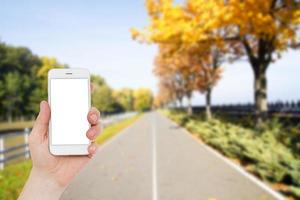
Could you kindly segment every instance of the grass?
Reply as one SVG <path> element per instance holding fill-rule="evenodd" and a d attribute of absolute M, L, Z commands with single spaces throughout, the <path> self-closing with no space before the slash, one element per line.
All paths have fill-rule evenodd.
<path fill-rule="evenodd" d="M 18 121 L 16 122 L 10 122 L 12 123 L 6 122 L 0 122 L 0 133 L 1 131 L 18 130 L 26 128 L 31 128 L 33 125 L 34 121 Z"/>
<path fill-rule="evenodd" d="M 7 165 L 4 170 L 0 171 L 0 199 L 10 200 L 14 200 L 17 199 L 29 175 L 32 165 L 31 160 L 27 160 L 19 163 Z M 140 114 L 135 116 L 121 121 L 111 125 L 104 129 L 103 133 L 97 138 L 97 142 L 98 144 L 102 144 L 110 139 L 122 130 L 132 124 L 141 117 L 142 114 Z"/>
<path fill-rule="evenodd" d="M 271 121 L 265 125 L 263 129 L 259 130 L 249 127 L 245 127 L 237 123 L 231 123 L 216 117 L 215 119 L 206 122 L 202 117 L 196 116 L 189 117 L 184 112 L 164 111 L 163 113 L 176 122 L 186 128 L 192 133 L 196 135 L 207 144 L 216 149 L 224 155 L 239 162 L 246 170 L 265 181 L 272 184 L 274 188 L 283 193 L 296 199 L 300 199 L 300 165 L 299 146 L 300 142 L 299 138 L 300 134 L 300 128 L 294 125 L 293 127 L 284 127 L 277 121 Z"/>
<path fill-rule="evenodd" d="M 27 160 L 20 163 L 13 165 L 8 166 L 2 171 L 0 171 L 0 199 L 10 200 L 14 200 L 17 199 L 29 175 L 31 168 L 32 165 L 30 160 Z"/>

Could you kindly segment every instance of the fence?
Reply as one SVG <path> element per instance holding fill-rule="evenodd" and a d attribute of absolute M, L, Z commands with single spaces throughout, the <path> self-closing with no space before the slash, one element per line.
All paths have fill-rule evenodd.
<path fill-rule="evenodd" d="M 24 131 L 12 132 L 8 134 L 1 135 L 0 138 L 0 169 L 1 171 L 4 167 L 5 163 L 10 162 L 8 161 L 14 160 L 21 157 L 29 158 L 28 135 L 29 137 L 30 130 L 29 128 L 25 128 Z M 18 144 L 18 145 L 6 148 L 5 147 L 5 143 L 4 141 L 9 139 L 10 138 L 15 137 L 18 136 L 23 136 L 24 138 L 24 143 Z M 4 156 L 7 154 L 8 154 L 8 156 Z"/>
<path fill-rule="evenodd" d="M 269 103 L 268 106 L 268 112 L 270 115 L 274 114 L 278 114 L 294 116 L 300 116 L 300 101 L 296 102 L 279 102 Z M 219 105 L 215 105 L 211 106 L 212 111 L 215 112 L 220 112 L 224 113 L 241 115 L 254 113 L 255 109 L 255 105 L 250 103 L 246 103 L 248 104 L 235 104 Z M 193 106 L 193 110 L 196 114 L 197 113 L 205 111 L 205 106 Z M 181 109 L 183 108 L 179 108 L 177 109 Z"/>
<path fill-rule="evenodd" d="M 18 158 L 23 157 L 26 159 L 30 157 L 30 155 L 28 143 L 28 137 L 30 133 L 31 129 L 27 128 L 23 129 L 25 130 L 11 132 L 4 134 L 0 134 L 0 170 L 4 169 L 6 163 L 10 161 L 14 160 Z M 101 120 L 101 123 L 103 127 L 105 127 L 109 125 L 117 122 L 126 118 L 132 117 L 132 116 L 136 115 L 136 112 L 129 112 L 127 113 L 116 114 L 108 116 L 107 116 Z M 23 141 L 25 141 L 18 144 L 10 147 L 6 147 L 5 142 L 7 140 L 14 137 L 23 137 Z"/>

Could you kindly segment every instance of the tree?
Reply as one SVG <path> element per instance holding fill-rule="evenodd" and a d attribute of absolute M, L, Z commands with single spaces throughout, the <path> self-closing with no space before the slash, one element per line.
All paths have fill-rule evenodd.
<path fill-rule="evenodd" d="M 92 97 L 92 102 L 93 106 L 97 107 L 101 112 L 106 113 L 110 113 L 114 111 L 114 106 L 115 102 L 112 93 L 112 89 L 106 85 L 102 85 L 100 86 L 96 86 Z"/>
<path fill-rule="evenodd" d="M 113 90 L 108 86 L 103 78 L 97 75 L 92 75 L 91 77 L 91 81 L 93 85 L 93 87 L 92 102 L 93 106 L 97 107 L 101 112 L 106 113 L 111 113 L 117 111 L 117 109 L 120 109 L 115 100 L 113 96 Z"/>
<path fill-rule="evenodd" d="M 119 90 L 114 90 L 113 95 L 114 98 L 116 99 L 117 103 L 121 105 L 124 110 L 128 111 L 132 111 L 133 109 L 133 105 L 134 99 L 133 94 L 133 90 L 129 88 L 123 88 Z"/>
<path fill-rule="evenodd" d="M 140 88 L 134 91 L 134 109 L 138 111 L 143 111 L 151 109 L 152 105 L 153 97 L 151 90 L 144 88 Z"/>
<path fill-rule="evenodd" d="M 192 27 L 191 21 L 194 17 L 186 12 L 187 9 L 182 6 L 173 6 L 173 2 L 170 0 L 154 1 L 156 0 L 147 0 L 146 5 L 148 13 L 151 19 L 149 26 L 143 31 L 138 31 L 132 28 L 132 35 L 134 39 L 141 41 L 153 42 L 162 45 L 175 45 L 177 49 L 171 53 L 177 55 L 177 60 L 184 60 L 184 70 L 182 73 L 184 80 L 189 80 L 188 81 L 197 79 L 198 83 L 203 83 L 194 85 L 202 93 L 206 93 L 206 110 L 207 118 L 211 119 L 211 113 L 210 108 L 212 87 L 213 88 L 220 77 L 220 65 L 223 60 L 224 53 L 221 53 L 226 49 L 222 42 L 211 41 L 207 40 L 199 43 L 193 43 L 189 42 L 189 37 L 194 37 L 193 35 L 187 36 L 185 31 Z M 195 35 L 201 37 L 198 33 L 192 33 Z M 185 89 L 189 90 L 188 85 Z M 205 80 L 208 83 L 203 84 Z"/>
<path fill-rule="evenodd" d="M 95 87 L 104 85 L 108 85 L 107 84 L 104 78 L 98 75 L 93 75 L 92 73 L 91 78 L 91 82 L 94 86 L 95 84 Z"/>
<path fill-rule="evenodd" d="M 44 56 L 40 58 L 41 64 L 41 65 L 38 69 L 35 75 L 37 80 L 36 80 L 35 84 L 37 85 L 33 91 L 30 97 L 29 106 L 34 113 L 37 113 L 39 110 L 39 102 L 48 98 L 47 96 L 48 92 L 48 71 L 54 68 L 65 68 L 68 66 L 67 65 L 59 63 L 57 59 L 56 58 Z"/>
<path fill-rule="evenodd" d="M 232 0 L 227 1 L 215 0 L 189 0 L 182 4 L 173 5 L 173 0 L 147 0 L 146 3 L 148 13 L 151 18 L 150 24 L 144 31 L 140 32 L 134 29 L 132 31 L 133 37 L 139 40 L 144 40 L 158 43 L 175 42 L 181 41 L 185 45 L 197 44 L 198 45 L 209 44 L 209 50 L 212 54 L 215 48 L 224 52 L 227 58 L 229 54 L 237 58 L 245 55 L 248 59 L 254 73 L 254 95 L 257 124 L 259 126 L 263 121 L 267 113 L 267 83 L 266 72 L 271 62 L 279 58 L 282 52 L 290 48 L 299 47 L 297 31 L 298 31 L 300 20 L 300 2 L 297 0 L 267 0 L 263 1 L 257 0 L 248 1 Z"/>
<path fill-rule="evenodd" d="M 22 83 L 20 74 L 16 72 L 11 72 L 7 74 L 4 79 L 4 83 L 6 92 L 5 98 L 3 101 L 3 105 L 5 109 L 6 107 L 7 113 L 7 118 L 9 122 L 13 122 L 12 121 L 13 112 L 16 112 L 15 107 L 22 102 L 22 96 L 18 95 L 21 93 Z"/>
<path fill-rule="evenodd" d="M 47 93 L 48 81 L 48 73 L 51 69 L 58 68 L 67 68 L 67 65 L 59 63 L 56 58 L 43 56 L 40 59 L 42 63 L 42 64 L 38 71 L 37 72 L 37 77 L 41 78 L 40 79 L 41 85 L 42 90 L 46 93 Z M 46 97 L 46 95 L 42 96 L 45 97 Z"/>
<path fill-rule="evenodd" d="M 255 109 L 257 120 L 257 126 L 261 126 L 261 124 L 266 117 L 268 109 L 267 104 L 267 81 L 266 72 L 271 63 L 280 57 L 281 53 L 286 50 L 297 46 L 297 31 L 299 27 L 300 3 L 298 0 L 282 0 L 250 1 L 240 2 L 236 0 L 232 0 L 225 4 L 218 6 L 221 10 L 222 13 L 231 12 L 225 16 L 227 17 L 216 16 L 212 22 L 217 20 L 224 25 L 219 25 L 213 28 L 224 29 L 230 30 L 230 37 L 235 39 L 240 42 L 244 52 L 248 59 L 254 74 L 254 91 Z M 224 38 L 225 42 L 228 38 Z"/>
<path fill-rule="evenodd" d="M 170 99 L 178 100 L 181 107 L 182 105 L 182 101 L 185 96 L 188 100 L 188 114 L 192 114 L 191 98 L 194 87 L 194 83 L 195 79 L 192 69 L 189 65 L 191 64 L 189 58 L 185 59 L 183 53 L 177 53 L 179 52 L 174 53 L 174 49 L 176 49 L 178 45 L 159 45 L 159 54 L 156 56 L 155 63 L 154 73 L 159 77 L 160 82 L 159 86 L 165 90 L 169 90 L 168 93 L 173 97 Z"/>
<path fill-rule="evenodd" d="M 169 83 L 165 80 L 167 79 L 162 79 L 159 81 L 158 88 L 158 94 L 154 97 L 153 104 L 155 108 L 164 107 L 168 105 L 170 103 L 175 101 L 174 89 L 170 88 L 172 87 L 172 84 L 167 84 Z"/>
<path fill-rule="evenodd" d="M 0 115 L 6 115 L 7 120 L 11 121 L 14 116 L 22 116 L 30 114 L 32 111 L 30 106 L 29 108 L 30 98 L 35 88 L 38 87 L 36 83 L 36 79 L 37 79 L 35 75 L 38 68 L 40 67 L 41 63 L 38 57 L 31 52 L 28 48 L 22 47 L 14 47 L 1 42 L 0 43 L 0 84 L 4 88 L 0 95 Z"/>

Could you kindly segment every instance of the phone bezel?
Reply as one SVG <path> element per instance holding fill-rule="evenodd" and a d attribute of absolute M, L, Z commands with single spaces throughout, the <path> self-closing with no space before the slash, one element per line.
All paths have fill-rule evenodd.
<path fill-rule="evenodd" d="M 91 106 L 91 97 L 90 78 L 90 74 L 88 70 L 87 69 L 73 68 L 65 68 L 63 69 L 51 69 L 48 73 L 48 100 L 50 108 L 51 110 L 51 79 L 74 79 L 79 78 L 88 79 L 88 107 L 90 110 Z M 88 147 L 90 144 L 83 144 L 61 145 L 53 145 L 51 141 L 52 136 L 51 127 L 51 120 L 50 118 L 49 127 L 49 150 L 51 154 L 56 156 L 61 155 L 88 155 Z"/>

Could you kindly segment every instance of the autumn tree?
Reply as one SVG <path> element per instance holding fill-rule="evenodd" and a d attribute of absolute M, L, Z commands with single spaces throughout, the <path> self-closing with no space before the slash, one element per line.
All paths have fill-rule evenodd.
<path fill-rule="evenodd" d="M 172 51 L 172 56 L 176 62 L 180 62 L 179 67 L 181 74 L 187 82 L 193 82 L 197 79 L 197 84 L 188 84 L 185 88 L 192 91 L 194 89 L 206 94 L 206 115 L 209 120 L 211 117 L 211 108 L 210 110 L 212 88 L 220 77 L 220 72 L 219 68 L 224 55 L 223 51 L 227 46 L 217 40 L 212 41 L 208 40 L 202 41 L 198 43 L 189 41 L 191 36 L 187 36 L 185 31 L 187 27 L 191 27 L 190 23 L 193 16 L 186 13 L 185 9 L 179 6 L 173 6 L 172 1 L 168 0 L 161 1 L 147 0 L 146 3 L 148 13 L 151 18 L 151 24 L 143 31 L 138 31 L 132 28 L 132 35 L 134 39 L 141 41 L 153 42 L 162 45 L 176 45 L 175 50 Z"/>
<path fill-rule="evenodd" d="M 297 0 L 283 0 L 245 1 L 241 2 L 236 0 L 231 0 L 218 7 L 223 14 L 230 12 L 224 17 L 217 15 L 212 22 L 213 24 L 216 19 L 220 23 L 214 27 L 222 30 L 227 29 L 230 33 L 225 40 L 229 38 L 235 39 L 240 42 L 244 52 L 248 59 L 254 74 L 254 88 L 255 110 L 257 118 L 257 124 L 259 127 L 265 117 L 266 118 L 268 109 L 267 104 L 267 80 L 266 73 L 268 68 L 272 62 L 279 58 L 283 51 L 297 46 L 298 40 L 297 31 L 299 27 L 300 19 L 300 2 Z"/>
<path fill-rule="evenodd" d="M 194 74 L 190 65 L 191 64 L 188 59 L 183 59 L 187 57 L 177 51 L 178 45 L 174 45 L 168 44 L 170 45 L 159 45 L 159 52 L 155 60 L 155 65 L 154 72 L 159 78 L 160 83 L 159 84 L 160 89 L 168 90 L 168 93 L 172 96 L 175 101 L 178 100 L 181 107 L 183 98 L 185 96 L 188 100 L 188 114 L 192 115 L 192 110 L 191 99 L 194 88 L 195 82 Z"/>
<path fill-rule="evenodd" d="M 239 57 L 244 54 L 248 59 L 254 74 L 254 91 L 255 109 L 257 124 L 261 124 L 267 113 L 267 83 L 266 72 L 270 64 L 280 57 L 283 52 L 290 48 L 294 48 L 299 46 L 299 39 L 297 33 L 300 21 L 299 0 L 253 0 L 249 1 L 231 0 L 227 1 L 221 0 L 187 0 L 186 3 L 174 5 L 172 0 L 147 0 L 146 5 L 151 21 L 148 27 L 140 32 L 132 29 L 132 33 L 135 38 L 141 40 L 146 40 L 158 43 L 175 42 L 182 41 L 185 45 L 194 44 L 205 44 L 209 43 L 212 50 L 217 47 L 227 51 L 228 54 L 234 53 Z"/>
<path fill-rule="evenodd" d="M 205 55 L 197 56 L 197 53 L 196 56 L 192 54 L 195 58 L 194 64 L 192 66 L 193 71 L 195 75 L 195 89 L 204 94 L 205 96 L 205 107 L 206 117 L 209 121 L 212 117 L 211 104 L 211 97 L 213 88 L 215 87 L 217 83 L 220 79 L 223 71 L 221 67 L 221 62 L 220 60 L 222 56 L 220 55 L 220 51 L 216 49 L 215 51 L 209 52 Z"/>
<path fill-rule="evenodd" d="M 158 92 L 156 96 L 154 97 L 154 101 L 153 103 L 155 108 L 158 108 L 167 106 L 168 104 L 173 102 L 177 100 L 175 97 L 174 93 L 174 89 L 171 87 L 174 85 L 170 84 L 169 85 L 169 81 L 164 81 L 167 79 L 160 79 L 158 85 Z"/>
<path fill-rule="evenodd" d="M 248 59 L 253 71 L 254 77 L 254 96 L 256 117 L 258 127 L 262 122 L 265 117 L 266 119 L 268 109 L 267 104 L 267 82 L 266 73 L 268 68 L 272 62 L 279 58 L 282 52 L 290 48 L 294 48 L 298 46 L 298 40 L 297 31 L 299 27 L 300 9 L 300 2 L 296 0 L 269 0 L 261 1 L 257 0 L 247 1 L 232 0 L 228 1 L 211 0 L 209 1 L 201 0 L 197 1 L 193 0 L 189 0 L 184 7 L 186 11 L 194 16 L 192 21 L 190 22 L 191 28 L 185 31 L 186 38 L 191 42 L 202 42 L 207 40 L 216 41 L 221 41 L 225 43 L 230 43 L 234 42 L 239 45 L 240 49 L 239 54 L 245 55 Z M 195 33 L 199 33 L 200 37 L 195 36 L 190 38 Z M 202 23 L 197 19 L 201 19 Z M 211 35 L 212 32 L 216 34 Z"/>
<path fill-rule="evenodd" d="M 143 88 L 139 88 L 134 91 L 134 109 L 138 111 L 143 111 L 151 109 L 152 105 L 153 97 L 152 91 L 149 89 Z"/>

